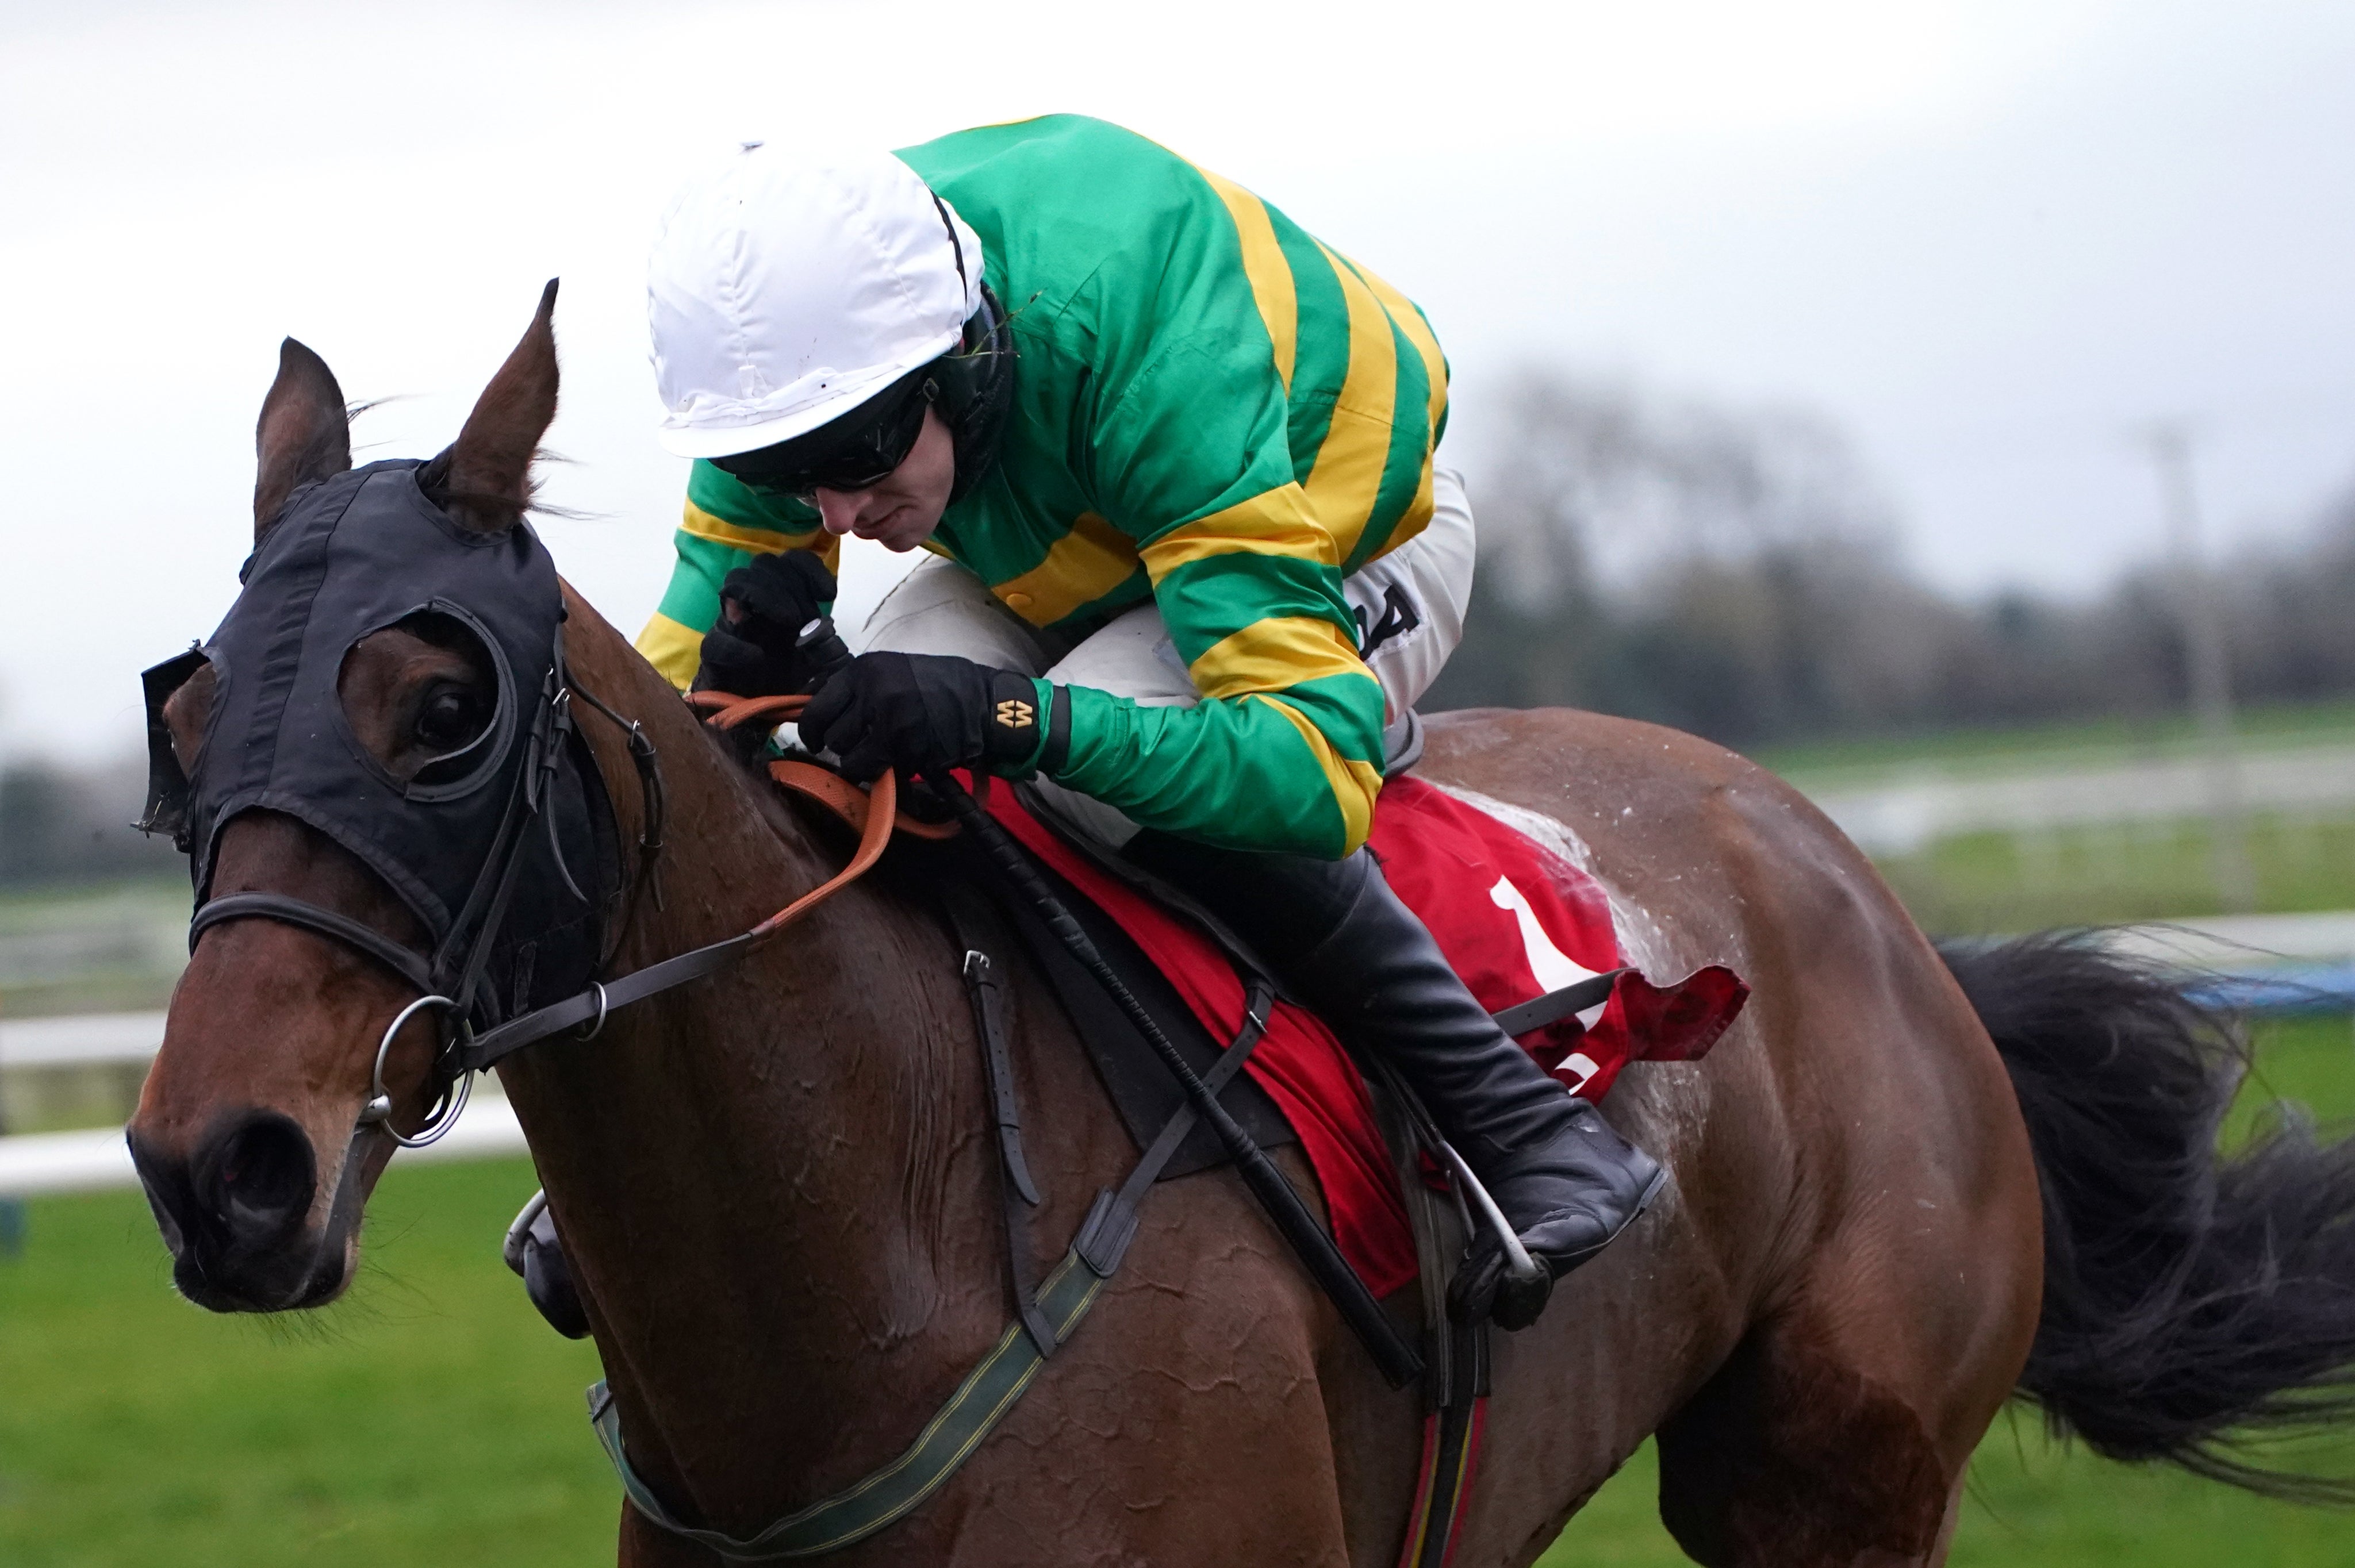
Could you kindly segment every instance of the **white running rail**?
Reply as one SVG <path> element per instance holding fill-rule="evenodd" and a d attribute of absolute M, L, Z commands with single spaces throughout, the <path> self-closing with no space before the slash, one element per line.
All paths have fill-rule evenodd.
<path fill-rule="evenodd" d="M 138 1182 L 121 1128 L 0 1137 L 0 1199 L 133 1188 Z M 444 1138 L 424 1149 L 401 1152 L 395 1158 L 405 1161 L 497 1157 L 527 1152 L 523 1134 L 510 1104 L 497 1096 L 480 1096 Z"/>
<path fill-rule="evenodd" d="M 2190 967 L 2259 973 L 2277 960 L 2340 961 L 2355 959 L 2355 910 L 2304 915 L 2200 917 L 2122 931 L 2115 940 L 2124 950 Z M 85 1014 L 0 1022 L 0 1069 L 63 1068 L 144 1063 L 153 1057 L 164 1035 L 164 1012 Z M 133 1187 L 137 1183 L 120 1128 L 0 1137 L 0 1198 Z M 423 1150 L 402 1153 L 403 1160 L 491 1157 L 527 1152 L 521 1129 L 507 1101 L 491 1093 L 479 1096 L 447 1138 Z"/>
<path fill-rule="evenodd" d="M 163 1039 L 165 1013 L 154 1012 L 81 1014 L 19 1020 L 0 1019 L 0 1067 L 59 1067 L 137 1064 L 153 1058 Z"/>

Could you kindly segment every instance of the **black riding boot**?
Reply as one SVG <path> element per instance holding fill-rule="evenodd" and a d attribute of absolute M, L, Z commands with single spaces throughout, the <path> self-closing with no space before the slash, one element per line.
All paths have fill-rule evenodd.
<path fill-rule="evenodd" d="M 1613 1241 L 1655 1197 L 1667 1178 L 1657 1161 L 1615 1134 L 1593 1107 L 1546 1074 L 1497 1025 L 1449 965 L 1421 919 L 1391 891 L 1371 854 L 1362 850 L 1340 862 L 1215 849 L 1146 831 L 1129 842 L 1127 857 L 1199 900 L 1275 967 L 1281 979 L 1354 1047 L 1390 1063 L 1423 1098 L 1442 1132 L 1474 1170 L 1549 1278 L 1534 1290 L 1508 1288 L 1501 1247 L 1484 1243 L 1457 1281 L 1454 1310 L 1469 1320 L 1487 1314 L 1506 1330 L 1526 1327 L 1541 1311 L 1551 1283 Z"/>

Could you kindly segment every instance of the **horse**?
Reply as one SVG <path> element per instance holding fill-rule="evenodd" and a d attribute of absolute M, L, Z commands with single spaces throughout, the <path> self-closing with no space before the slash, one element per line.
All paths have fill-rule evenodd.
<path fill-rule="evenodd" d="M 1705 1565 L 1941 1563 L 1976 1445 L 2017 1395 L 2114 1457 L 2172 1459 L 2248 1485 L 2342 1492 L 2246 1468 L 2226 1441 L 2235 1427 L 2339 1414 L 2355 1333 L 2355 1160 L 2289 1129 L 2228 1162 L 2213 1139 L 2234 1082 L 2234 1047 L 2163 982 L 2070 934 L 1941 955 L 1835 825 L 1767 770 L 1694 736 L 1589 713 L 1478 711 L 1433 716 L 1419 775 L 1487 802 L 1593 871 L 1625 915 L 1633 961 L 1660 972 L 1725 962 L 1753 986 L 1749 1009 L 1704 1060 L 1632 1064 L 1605 1110 L 1674 1173 L 1667 1193 L 1624 1238 L 1561 1282 L 1538 1324 L 1497 1340 L 1483 1458 L 1455 1549 L 1459 1564 L 1527 1565 L 1646 1437 L 1658 1435 L 1660 1515 L 1682 1550 Z M 953 941 L 911 876 L 882 867 L 733 967 L 614 1013 L 591 1039 L 550 1038 L 497 1067 L 546 1188 L 637 1472 L 674 1515 L 741 1534 L 853 1482 L 898 1453 L 1008 1319 L 1000 1196 L 985 1078 Z M 840 1555 L 843 1563 L 1374 1564 L 1397 1558 L 1419 1462 L 1419 1397 L 1387 1385 L 1227 1167 L 1171 1180 L 1149 1195 L 1127 1266 L 995 1432 L 921 1509 Z M 434 1110 L 436 1029 L 422 1016 L 378 1044 L 418 990 L 345 940 L 280 920 L 247 917 L 201 932 L 127 1136 L 186 1297 L 213 1311 L 282 1312 L 332 1301 L 354 1277 L 366 1200 L 397 1146 Z M 589 604 L 562 588 L 572 681 L 640 727 L 662 758 L 670 807 L 658 897 L 634 898 L 602 972 L 618 975 L 738 932 L 839 868 L 839 831 L 781 800 Z M 1006 984 L 1019 1100 L 1042 1204 L 1038 1269 L 1135 1152 L 1060 1007 L 1026 963 Z M 482 533 L 520 526 L 559 379 L 547 302 L 450 449 L 450 519 Z M 220 833 L 211 895 L 292 894 L 414 951 L 426 934 L 379 874 L 295 814 L 250 810 Z M 414 770 L 450 701 L 487 682 L 481 648 L 389 626 L 353 647 L 337 683 L 352 732 L 392 777 Z M 294 492 L 350 468 L 346 403 L 328 367 L 289 339 L 258 428 L 257 541 Z M 646 821 L 621 729 L 583 726 L 629 854 Z M 617 1560 L 647 1566 L 721 1562 L 623 1503 Z M 173 755 L 200 769 L 215 685 L 204 670 L 163 707 Z M 1288 1149 L 1277 1158 L 1314 1205 L 1314 1173 Z M 390 1116 L 364 1118 L 380 1069 Z"/>

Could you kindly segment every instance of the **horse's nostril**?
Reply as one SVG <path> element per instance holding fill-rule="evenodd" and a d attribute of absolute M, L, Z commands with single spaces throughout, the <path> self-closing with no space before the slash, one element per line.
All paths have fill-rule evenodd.
<path fill-rule="evenodd" d="M 216 1213 L 233 1233 L 250 1240 L 293 1226 L 307 1215 L 314 1191 L 315 1163 L 310 1141 L 298 1125 L 282 1115 L 264 1113 L 243 1125 L 221 1145 L 213 1181 Z"/>

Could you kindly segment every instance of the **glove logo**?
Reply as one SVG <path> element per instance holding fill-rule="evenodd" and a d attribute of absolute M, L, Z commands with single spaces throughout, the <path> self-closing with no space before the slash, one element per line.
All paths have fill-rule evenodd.
<path fill-rule="evenodd" d="M 996 709 L 996 720 L 998 725 L 1010 729 L 1027 728 L 1033 725 L 1035 709 L 1032 704 L 1015 699 L 1008 699 L 997 703 Z"/>

